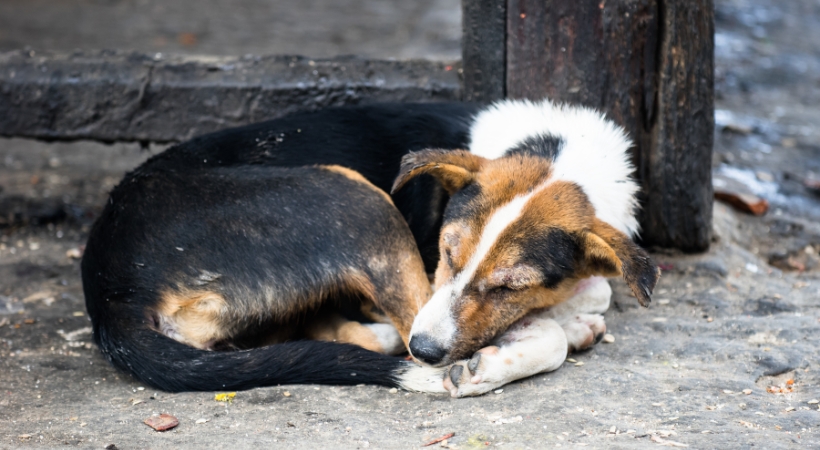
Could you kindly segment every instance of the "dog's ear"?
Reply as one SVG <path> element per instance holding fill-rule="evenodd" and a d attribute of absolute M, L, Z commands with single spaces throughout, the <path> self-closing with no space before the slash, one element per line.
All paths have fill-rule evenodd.
<path fill-rule="evenodd" d="M 606 276 L 615 276 L 622 275 L 641 305 L 645 307 L 651 302 L 651 294 L 660 276 L 660 271 L 645 251 L 631 240 L 628 236 L 606 223 L 595 219 L 592 229 L 584 234 L 582 243 L 587 267 L 591 273 Z"/>
<path fill-rule="evenodd" d="M 402 159 L 400 170 L 391 190 L 391 194 L 396 192 L 400 189 L 411 179 L 421 174 L 430 174 L 440 181 L 446 191 L 451 195 L 463 188 L 473 181 L 476 173 L 480 170 L 486 159 L 472 154 L 465 150 L 447 150 L 429 149 L 407 154 Z"/>

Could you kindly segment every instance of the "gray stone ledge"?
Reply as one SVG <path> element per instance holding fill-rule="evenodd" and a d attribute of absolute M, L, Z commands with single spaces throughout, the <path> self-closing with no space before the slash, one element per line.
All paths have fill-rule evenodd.
<path fill-rule="evenodd" d="M 331 106 L 380 102 L 428 102 L 460 99 L 459 64 L 418 60 L 408 61 L 368 60 L 349 56 L 314 60 L 297 56 L 277 56 L 228 58 L 151 56 L 139 53 L 109 51 L 45 54 L 19 51 L 0 54 L 0 137 L 26 137 L 48 140 L 73 140 L 174 142 L 184 140 L 198 134 L 274 118 L 297 111 L 312 110 Z"/>

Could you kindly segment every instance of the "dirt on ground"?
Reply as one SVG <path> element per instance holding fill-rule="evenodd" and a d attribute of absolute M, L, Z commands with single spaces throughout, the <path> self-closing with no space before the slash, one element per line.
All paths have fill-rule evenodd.
<path fill-rule="evenodd" d="M 455 435 L 429 448 L 544 448 L 548 447 L 645 448 L 660 446 L 700 448 L 820 448 L 820 194 L 815 186 L 820 173 L 820 2 L 805 0 L 717 0 L 717 101 L 714 169 L 717 181 L 737 183 L 770 203 L 767 215 L 757 217 L 736 211 L 722 203 L 715 203 L 714 242 L 708 254 L 689 255 L 657 250 L 653 251 L 664 272 L 649 309 L 640 308 L 621 280 L 613 280 L 615 295 L 605 320 L 614 341 L 571 356 L 560 370 L 522 380 L 481 398 L 457 399 L 373 387 L 283 386 L 239 392 L 229 401 L 217 401 L 214 393 L 169 394 L 150 389 L 113 369 L 92 344 L 79 275 L 79 259 L 87 233 L 107 194 L 124 172 L 163 148 L 127 144 L 107 145 L 85 142 L 50 144 L 20 139 L 0 139 L 0 448 L 52 447 L 109 448 L 418 448 L 437 437 Z M 176 416 L 179 426 L 159 433 L 142 422 L 163 413 Z M 449 22 L 459 23 L 457 1 L 448 0 Z M 5 2 L 0 9 L 0 24 L 10 22 Z M 125 2 L 88 2 L 113 6 Z"/>

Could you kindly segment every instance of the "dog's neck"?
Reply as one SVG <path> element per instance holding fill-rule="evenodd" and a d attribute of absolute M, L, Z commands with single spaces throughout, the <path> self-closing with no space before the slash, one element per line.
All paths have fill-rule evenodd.
<path fill-rule="evenodd" d="M 624 130 L 599 112 L 589 108 L 555 104 L 547 100 L 538 102 L 506 100 L 489 106 L 476 115 L 470 129 L 470 151 L 479 156 L 494 159 L 517 153 L 525 153 L 551 159 L 553 163 L 552 179 L 574 182 L 581 187 L 595 209 L 598 218 L 630 236 L 634 236 L 639 229 L 635 215 L 638 206 L 636 196 L 639 187 L 631 175 L 634 171 L 628 151 L 631 143 Z"/>

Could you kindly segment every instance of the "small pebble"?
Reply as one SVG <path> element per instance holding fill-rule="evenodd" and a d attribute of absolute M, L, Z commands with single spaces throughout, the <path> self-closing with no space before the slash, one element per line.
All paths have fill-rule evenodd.
<path fill-rule="evenodd" d="M 609 433 L 614 434 L 616 433 L 617 429 L 617 427 L 615 426 L 611 426 L 609 430 Z"/>
<path fill-rule="evenodd" d="M 725 390 L 725 388 L 722 392 L 725 394 L 734 394 L 734 392 L 730 390 Z"/>
<path fill-rule="evenodd" d="M 742 392 L 744 393 L 742 394 L 749 395 L 753 392 L 752 389 L 745 389 Z"/>
<path fill-rule="evenodd" d="M 812 405 L 820 403 L 820 400 L 816 399 L 812 399 L 807 402 L 808 404 L 812 404 Z"/>
<path fill-rule="evenodd" d="M 398 391 L 398 389 L 396 388 L 391 388 L 388 392 L 391 394 L 396 394 Z"/>
<path fill-rule="evenodd" d="M 287 391 L 286 391 L 282 394 L 286 397 L 290 397 L 291 395 L 291 393 Z"/>
<path fill-rule="evenodd" d="M 566 361 L 571 363 L 575 363 L 578 361 L 572 358 L 567 358 Z"/>
<path fill-rule="evenodd" d="M 203 424 L 209 421 L 209 419 L 201 418 L 195 421 L 196 424 Z"/>
<path fill-rule="evenodd" d="M 503 393 L 503 389 L 498 389 L 494 391 L 495 394 L 499 394 Z"/>
<path fill-rule="evenodd" d="M 82 257 L 82 253 L 80 249 L 78 248 L 73 248 L 66 251 L 66 257 L 70 258 L 71 259 L 79 259 Z"/>
<path fill-rule="evenodd" d="M 788 412 L 795 411 L 795 407 L 787 407 L 785 410 L 785 412 Z"/>
<path fill-rule="evenodd" d="M 161 414 L 158 416 L 153 416 L 148 418 L 144 420 L 144 423 L 157 431 L 165 431 L 173 428 L 179 425 L 179 422 L 177 418 L 171 415 L 167 414 Z"/>
<path fill-rule="evenodd" d="M 581 361 L 574 364 L 576 366 L 583 366 L 584 364 L 585 363 Z"/>
<path fill-rule="evenodd" d="M 612 334 L 606 333 L 603 338 L 603 342 L 608 343 L 613 343 L 615 342 L 615 338 Z"/>

